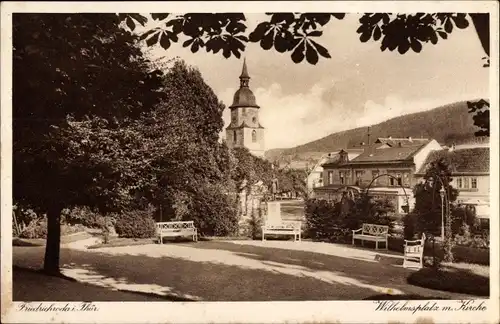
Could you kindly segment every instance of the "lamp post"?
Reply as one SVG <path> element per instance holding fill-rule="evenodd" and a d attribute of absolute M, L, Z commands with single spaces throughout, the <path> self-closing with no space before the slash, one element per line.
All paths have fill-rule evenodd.
<path fill-rule="evenodd" d="M 445 235 L 444 230 L 444 199 L 445 191 L 443 187 L 443 185 L 440 190 L 441 202 L 441 209 L 442 213 L 441 222 L 441 238 L 444 242 Z"/>

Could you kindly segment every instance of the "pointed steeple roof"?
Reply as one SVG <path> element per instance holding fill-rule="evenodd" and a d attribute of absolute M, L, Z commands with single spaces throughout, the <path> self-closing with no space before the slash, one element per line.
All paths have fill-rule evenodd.
<path fill-rule="evenodd" d="M 249 107 L 260 108 L 256 103 L 255 97 L 252 91 L 250 90 L 249 85 L 250 75 L 249 77 L 246 61 L 246 59 L 244 59 L 242 70 L 240 77 L 240 87 L 234 95 L 233 99 L 233 103 L 230 107 L 231 109 L 241 107 Z"/>
<path fill-rule="evenodd" d="M 246 62 L 246 58 L 244 58 L 243 66 L 242 68 L 242 72 L 240 76 L 240 79 L 246 78 L 244 79 L 250 79 L 250 77 L 248 73 Z"/>

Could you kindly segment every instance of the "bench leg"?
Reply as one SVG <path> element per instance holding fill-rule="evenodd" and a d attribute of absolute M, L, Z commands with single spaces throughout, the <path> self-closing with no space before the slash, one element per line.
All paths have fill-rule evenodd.
<path fill-rule="evenodd" d="M 386 250 L 388 250 L 388 240 L 386 237 L 385 246 Z"/>
<path fill-rule="evenodd" d="M 164 243 L 163 242 L 163 238 L 161 234 L 159 237 L 160 244 Z"/>

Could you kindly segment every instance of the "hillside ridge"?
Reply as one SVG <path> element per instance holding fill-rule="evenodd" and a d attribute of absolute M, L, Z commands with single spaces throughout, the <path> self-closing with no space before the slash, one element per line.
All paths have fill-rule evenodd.
<path fill-rule="evenodd" d="M 372 143 L 379 137 L 393 137 L 398 138 L 410 136 L 416 138 L 432 138 L 445 145 L 468 143 L 482 141 L 473 135 L 479 129 L 474 125 L 472 115 L 468 111 L 466 101 L 459 101 L 421 112 L 413 113 L 392 118 L 380 123 L 370 126 L 370 142 Z M 344 148 L 359 146 L 363 142 L 368 144 L 368 126 L 365 126 L 333 133 L 320 139 L 291 148 L 267 150 L 265 155 L 267 159 L 274 161 L 310 161 L 318 159 L 322 154 Z"/>

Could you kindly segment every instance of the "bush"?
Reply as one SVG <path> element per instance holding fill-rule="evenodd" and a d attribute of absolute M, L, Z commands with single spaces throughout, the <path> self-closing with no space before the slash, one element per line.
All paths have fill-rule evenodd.
<path fill-rule="evenodd" d="M 413 240 L 418 233 L 417 224 L 418 221 L 417 218 L 419 216 L 413 213 L 407 213 L 403 218 L 404 234 L 404 238 L 407 240 Z"/>
<path fill-rule="evenodd" d="M 473 248 L 488 249 L 490 243 L 489 234 L 486 233 L 482 235 L 484 236 L 476 235 L 472 238 L 471 236 L 468 225 L 463 225 L 463 232 L 454 236 L 454 241 L 456 245 L 460 246 L 464 246 Z"/>
<path fill-rule="evenodd" d="M 374 200 L 371 196 L 362 195 L 354 201 L 347 201 L 346 203 L 329 201 L 317 199 L 310 199 L 306 201 L 305 211 L 307 230 L 307 235 L 313 239 L 320 240 L 326 240 L 334 242 L 344 242 L 349 241 L 352 235 L 352 231 L 360 228 L 363 223 L 367 223 L 383 225 L 388 225 L 391 229 L 393 225 L 393 221 L 390 216 L 394 210 L 394 206 L 387 200 Z M 349 208 L 342 208 L 345 206 L 349 206 Z"/>
<path fill-rule="evenodd" d="M 102 215 L 93 211 L 87 207 L 75 207 L 77 208 L 63 210 L 62 214 L 63 218 L 63 222 L 71 225 L 75 225 L 79 224 L 89 228 L 103 229 L 107 222 L 105 216 Z"/>
<path fill-rule="evenodd" d="M 489 296 L 489 277 L 476 273 L 470 269 L 462 269 L 443 265 L 440 269 L 429 268 L 425 268 L 413 273 L 407 278 L 407 282 L 413 285 L 432 289 L 479 296 Z"/>
<path fill-rule="evenodd" d="M 307 236 L 314 240 L 330 240 L 331 238 L 336 236 L 337 223 L 340 217 L 340 204 L 320 199 L 308 199 L 305 203 L 306 233 Z"/>
<path fill-rule="evenodd" d="M 47 221 L 45 218 L 37 221 L 33 221 L 26 227 L 24 229 L 19 236 L 20 238 L 33 239 L 46 239 L 47 235 Z M 84 231 L 86 229 L 81 225 L 73 225 L 75 226 L 63 224 L 61 226 L 61 236 L 64 236 Z"/>
<path fill-rule="evenodd" d="M 29 223 L 29 225 L 25 227 L 22 231 L 19 236 L 20 238 L 33 239 L 37 239 L 41 238 L 45 239 L 47 236 L 47 223 L 46 219 L 41 219 L 43 220 L 35 220 Z"/>
<path fill-rule="evenodd" d="M 239 220 L 237 198 L 233 195 L 227 194 L 222 186 L 206 184 L 199 188 L 193 198 L 191 213 L 183 220 L 193 220 L 201 236 L 233 236 L 238 234 L 238 226 Z"/>
<path fill-rule="evenodd" d="M 155 226 L 155 222 L 152 216 L 153 212 L 149 209 L 147 210 L 137 210 L 127 211 L 119 215 L 116 220 L 115 226 L 117 234 L 121 237 L 132 238 L 149 238 L 154 236 L 156 230 Z"/>

